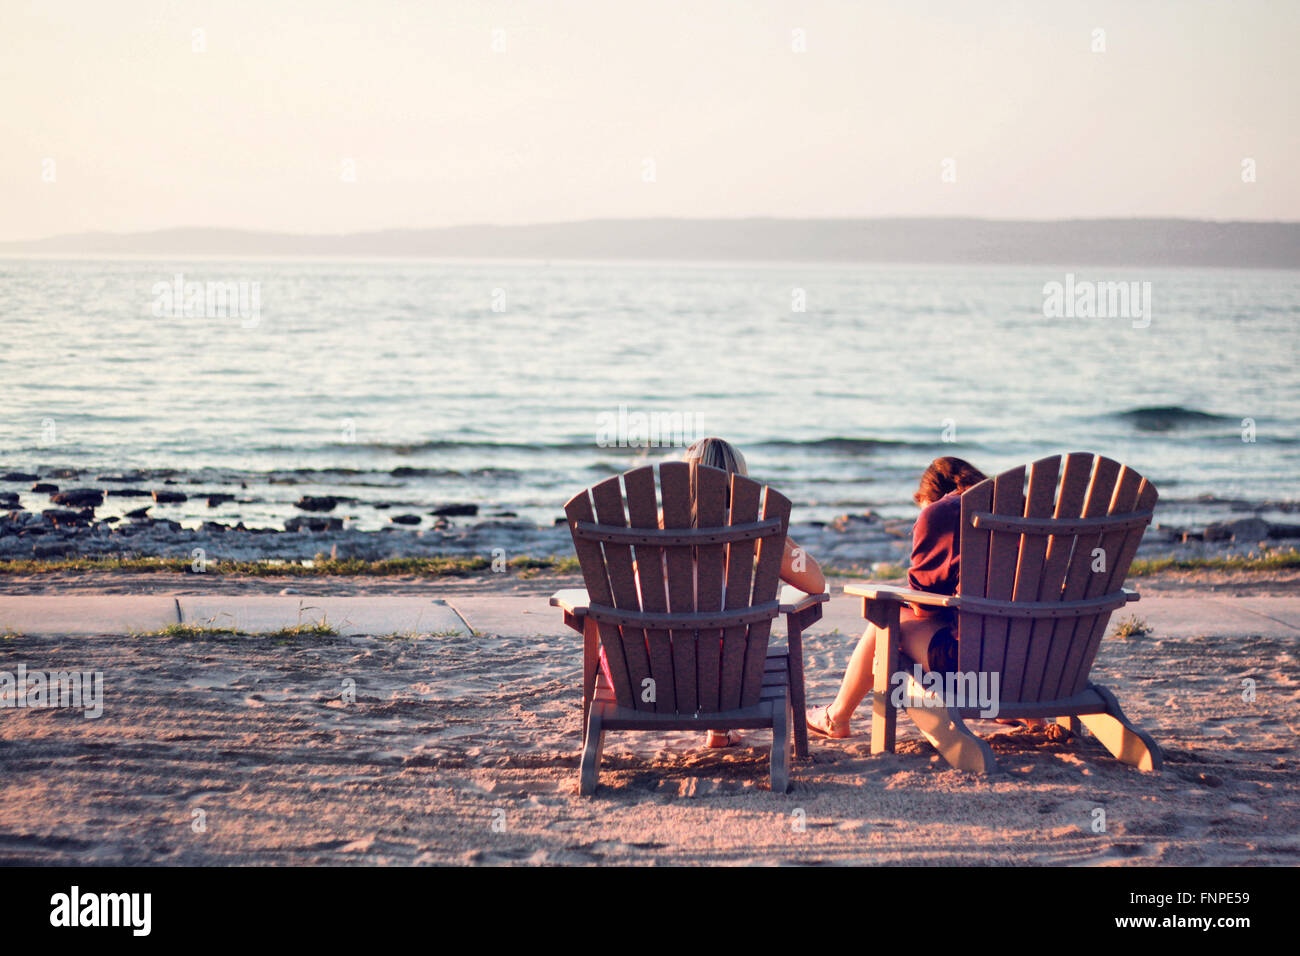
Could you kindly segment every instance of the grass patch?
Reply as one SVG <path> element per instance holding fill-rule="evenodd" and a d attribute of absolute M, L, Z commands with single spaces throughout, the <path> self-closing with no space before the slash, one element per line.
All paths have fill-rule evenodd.
<path fill-rule="evenodd" d="M 172 624 L 158 630 L 140 633 L 135 636 L 141 637 L 159 637 L 198 640 L 222 637 L 250 637 L 263 638 L 285 643 L 304 637 L 330 637 L 339 635 L 338 629 L 322 621 L 321 622 L 303 623 L 269 632 L 255 633 L 240 630 L 233 627 L 214 624 L 210 622 L 199 624 Z"/>
<path fill-rule="evenodd" d="M 903 566 L 889 562 L 877 562 L 870 565 L 853 565 L 849 566 L 827 565 L 822 565 L 822 570 L 825 575 L 831 577 L 847 577 L 862 578 L 879 581 L 898 580 L 906 576 L 907 568 Z"/>
<path fill-rule="evenodd" d="M 302 623 L 260 635 L 274 640 L 288 641 L 304 637 L 330 637 L 339 636 L 340 631 L 323 621 L 318 622 Z"/>
<path fill-rule="evenodd" d="M 1132 615 L 1116 624 L 1113 631 L 1114 636 L 1121 639 L 1149 637 L 1153 632 L 1152 628 L 1142 619 Z"/>
<path fill-rule="evenodd" d="M 1300 551 L 1290 549 L 1266 555 L 1256 555 L 1221 557 L 1210 557 L 1183 559 L 1169 558 L 1134 560 L 1130 567 L 1130 575 L 1138 577 L 1152 575 L 1173 570 L 1273 571 L 1300 568 Z"/>
<path fill-rule="evenodd" d="M 16 559 L 0 560 L 0 574 L 33 574 L 78 571 L 199 573 L 233 577 L 413 576 L 433 578 L 460 577 L 492 571 L 493 561 L 486 557 L 421 557 L 374 560 L 321 558 L 292 561 L 271 559 L 254 561 L 208 560 L 205 572 L 193 572 L 191 558 L 131 557 L 113 556 L 50 559 Z M 556 573 L 575 573 L 580 569 L 575 557 L 564 558 L 519 556 L 506 562 L 506 567 L 521 577 L 533 577 L 545 571 Z"/>
<path fill-rule="evenodd" d="M 382 635 L 372 635 L 375 639 L 389 642 L 400 641 L 414 641 L 424 638 L 442 638 L 463 636 L 463 632 L 459 630 L 425 631 L 413 628 L 402 632 L 393 632 Z"/>
<path fill-rule="evenodd" d="M 234 628 L 210 625 L 182 624 L 177 623 L 154 631 L 142 632 L 136 635 L 142 637 L 157 637 L 176 638 L 190 640 L 197 640 L 214 637 L 227 637 L 240 636 L 241 632 Z"/>

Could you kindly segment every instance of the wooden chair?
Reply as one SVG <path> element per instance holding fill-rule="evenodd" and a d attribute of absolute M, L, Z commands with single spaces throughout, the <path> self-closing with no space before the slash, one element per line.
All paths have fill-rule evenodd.
<path fill-rule="evenodd" d="M 688 463 L 666 463 L 658 466 L 661 501 L 657 501 L 655 467 L 642 467 L 606 480 L 574 496 L 564 507 L 587 589 L 559 591 L 550 604 L 563 609 L 566 623 L 584 635 L 583 694 L 584 747 L 580 772 L 580 793 L 594 793 L 605 732 L 612 730 L 683 730 L 772 728 L 771 785 L 776 793 L 788 790 L 792 709 L 796 755 L 807 756 L 801 632 L 820 618 L 826 594 L 804 595 L 792 588 L 778 600 L 779 576 L 791 505 L 784 496 L 745 477 L 701 465 L 693 471 Z M 787 614 L 787 650 L 769 650 L 770 623 L 780 613 Z M 599 665 L 599 648 L 603 645 L 614 685 L 610 688 Z"/>
<path fill-rule="evenodd" d="M 899 610 L 904 603 L 955 608 L 957 614 L 958 672 L 999 676 L 999 717 L 1052 718 L 1080 734 L 1080 720 L 1117 759 L 1143 770 L 1159 770 L 1163 758 L 1155 741 L 1126 718 L 1112 693 L 1089 681 L 1089 672 L 1113 610 L 1139 598 L 1122 586 L 1157 499 L 1156 489 L 1136 471 L 1101 456 L 1077 453 L 1041 459 L 1026 467 L 1017 467 L 968 489 L 961 497 L 959 595 L 948 597 L 904 588 L 864 584 L 845 587 L 845 592 L 863 597 L 863 617 L 887 631 L 889 639 L 876 642 L 871 752 L 894 751 L 897 712 L 890 697 L 899 672 L 912 672 L 914 663 L 899 651 Z M 980 706 L 914 706 L 907 710 L 917 726 L 953 767 L 983 773 L 997 771 L 991 747 L 967 728 L 962 719 L 979 715 Z M 913 702 L 921 701 L 926 689 L 907 676 L 906 692 Z"/>

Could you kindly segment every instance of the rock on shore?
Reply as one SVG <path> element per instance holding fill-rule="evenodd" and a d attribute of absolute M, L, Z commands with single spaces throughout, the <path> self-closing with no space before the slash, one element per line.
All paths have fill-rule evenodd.
<path fill-rule="evenodd" d="M 126 518 L 97 520 L 90 509 L 52 508 L 39 513 L 17 510 L 0 516 L 0 560 L 63 556 L 188 557 L 194 548 L 203 548 L 209 560 L 306 560 L 325 552 L 339 558 L 378 560 L 399 557 L 490 556 L 499 548 L 508 557 L 571 557 L 572 541 L 563 520 L 547 527 L 516 519 L 488 519 L 459 524 L 442 517 L 432 526 L 400 527 L 400 521 L 419 516 L 398 514 L 390 526 L 376 531 L 355 530 L 342 518 L 308 514 L 287 519 L 284 530 L 205 521 L 200 528 L 185 528 L 175 521 L 150 517 L 147 508 L 133 510 Z M 795 523 L 789 535 L 822 564 L 842 568 L 868 568 L 881 562 L 905 567 L 910 556 L 911 521 L 882 519 L 869 513 L 838 518 L 831 522 Z M 1137 554 L 1144 558 L 1173 557 L 1186 559 L 1238 555 L 1259 551 L 1261 543 L 1282 549 L 1300 534 L 1300 526 L 1274 525 L 1253 518 L 1215 527 L 1192 531 L 1160 525 L 1149 529 Z"/>

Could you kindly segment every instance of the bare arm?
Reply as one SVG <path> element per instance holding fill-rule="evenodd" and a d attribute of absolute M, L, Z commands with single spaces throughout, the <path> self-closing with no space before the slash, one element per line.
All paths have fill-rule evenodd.
<path fill-rule="evenodd" d="M 782 562 L 780 574 L 781 579 L 806 593 L 815 594 L 824 592 L 826 588 L 826 581 L 818 563 L 792 540 L 787 537 Z"/>

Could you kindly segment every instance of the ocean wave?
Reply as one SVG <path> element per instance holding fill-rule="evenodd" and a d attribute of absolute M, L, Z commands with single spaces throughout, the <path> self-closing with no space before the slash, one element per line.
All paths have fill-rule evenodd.
<path fill-rule="evenodd" d="M 1236 424 L 1240 420 L 1233 416 L 1212 413 L 1179 405 L 1168 406 L 1145 406 L 1114 413 L 1105 417 L 1129 423 L 1139 431 L 1159 432 L 1199 426 L 1205 427 L 1232 422 Z"/>
<path fill-rule="evenodd" d="M 867 454 L 877 450 L 896 448 L 934 448 L 939 442 L 933 441 L 915 441 L 834 436 L 808 440 L 770 439 L 747 443 L 747 447 L 798 448 L 816 449 L 840 452 L 850 454 Z"/>
<path fill-rule="evenodd" d="M 530 452 L 571 451 L 590 450 L 598 447 L 596 441 L 539 443 L 481 440 L 430 439 L 404 442 L 398 441 L 337 441 L 292 451 L 349 450 L 364 452 L 387 452 L 400 455 L 410 455 L 424 452 L 461 450 L 492 451 L 504 450 Z"/>

